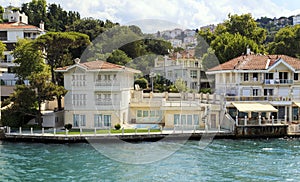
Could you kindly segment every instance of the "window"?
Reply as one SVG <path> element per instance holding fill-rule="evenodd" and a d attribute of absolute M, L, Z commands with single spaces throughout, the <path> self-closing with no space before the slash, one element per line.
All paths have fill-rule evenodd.
<path fill-rule="evenodd" d="M 294 80 L 299 80 L 298 73 L 294 73 Z"/>
<path fill-rule="evenodd" d="M 150 111 L 150 117 L 155 117 L 155 111 Z"/>
<path fill-rule="evenodd" d="M 98 74 L 97 77 L 97 81 L 101 81 L 102 79 L 102 75 Z"/>
<path fill-rule="evenodd" d="M 249 79 L 249 74 L 248 73 L 244 73 L 244 81 L 248 81 Z"/>
<path fill-rule="evenodd" d="M 282 80 L 287 80 L 288 78 L 288 72 L 279 72 L 279 79 Z"/>
<path fill-rule="evenodd" d="M 187 125 L 193 125 L 193 115 L 187 115 Z"/>
<path fill-rule="evenodd" d="M 110 127 L 111 125 L 111 115 L 104 115 L 103 117 L 104 123 L 105 128 L 106 127 Z"/>
<path fill-rule="evenodd" d="M 180 123 L 180 115 L 178 114 L 174 114 L 174 125 L 179 125 Z"/>
<path fill-rule="evenodd" d="M 72 97 L 72 102 L 73 106 L 85 106 L 86 104 L 86 94 L 73 94 Z"/>
<path fill-rule="evenodd" d="M 0 40 L 3 41 L 7 41 L 7 31 L 0 31 Z"/>
<path fill-rule="evenodd" d="M 142 112 L 143 114 L 142 110 L 137 110 L 137 117 L 142 117 Z"/>
<path fill-rule="evenodd" d="M 258 96 L 259 94 L 259 89 L 253 89 L 252 95 L 254 96 Z"/>
<path fill-rule="evenodd" d="M 197 82 L 191 82 L 190 84 L 190 88 L 193 89 L 197 89 L 197 84 L 198 86 Z"/>
<path fill-rule="evenodd" d="M 178 125 L 187 126 L 199 125 L 199 115 L 196 114 L 192 115 L 186 115 L 174 114 L 174 126 Z"/>
<path fill-rule="evenodd" d="M 75 114 L 73 114 L 73 126 L 75 127 L 79 127 L 86 126 L 86 120 L 85 115 Z"/>
<path fill-rule="evenodd" d="M 24 32 L 24 38 L 30 38 L 31 36 L 31 34 L 29 33 Z"/>
<path fill-rule="evenodd" d="M 258 73 L 253 73 L 253 81 L 258 81 Z"/>
<path fill-rule="evenodd" d="M 86 86 L 86 75 L 82 74 L 75 74 L 73 75 L 72 76 L 72 86 L 81 87 Z"/>
<path fill-rule="evenodd" d="M 112 95 L 107 93 L 99 93 L 95 95 L 95 96 L 96 102 L 95 100 L 96 105 L 112 105 Z"/>
<path fill-rule="evenodd" d="M 194 119 L 194 125 L 199 125 L 199 115 L 193 115 Z"/>
<path fill-rule="evenodd" d="M 275 74 L 272 73 L 266 73 L 266 79 L 273 79 L 275 77 L 273 75 Z"/>
<path fill-rule="evenodd" d="M 181 125 L 186 125 L 186 115 L 181 115 Z"/>
<path fill-rule="evenodd" d="M 94 117 L 94 127 L 103 127 L 102 114 L 95 114 Z"/>
<path fill-rule="evenodd" d="M 162 116 L 162 111 L 158 110 L 137 110 L 136 113 L 137 118 L 137 122 L 145 122 L 149 123 L 150 122 L 154 123 L 161 122 Z"/>
<path fill-rule="evenodd" d="M 110 81 L 111 79 L 110 75 L 104 75 L 104 80 L 106 81 Z"/>
<path fill-rule="evenodd" d="M 272 96 L 273 94 L 273 89 L 264 89 L 264 96 L 269 96 L 267 95 Z"/>
<path fill-rule="evenodd" d="M 196 79 L 197 77 L 197 70 L 191 70 L 190 73 L 190 77 Z"/>
<path fill-rule="evenodd" d="M 143 111 L 143 117 L 148 117 L 148 111 Z"/>
<path fill-rule="evenodd" d="M 5 43 L 6 45 L 6 50 L 9 51 L 13 51 L 15 48 L 15 43 Z"/>
<path fill-rule="evenodd" d="M 172 71 L 168 71 L 167 75 L 169 78 L 172 77 L 173 73 L 172 75 Z"/>

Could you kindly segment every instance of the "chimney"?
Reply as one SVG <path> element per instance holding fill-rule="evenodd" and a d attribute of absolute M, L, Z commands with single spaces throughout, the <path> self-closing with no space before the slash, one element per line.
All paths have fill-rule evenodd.
<path fill-rule="evenodd" d="M 44 22 L 42 20 L 39 25 L 39 28 L 43 30 L 44 30 Z"/>
<path fill-rule="evenodd" d="M 251 54 L 251 50 L 247 45 L 246 54 L 246 55 L 250 55 Z"/>

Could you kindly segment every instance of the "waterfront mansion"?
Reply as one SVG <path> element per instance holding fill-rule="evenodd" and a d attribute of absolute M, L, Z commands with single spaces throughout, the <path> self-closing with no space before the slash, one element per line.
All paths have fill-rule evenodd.
<path fill-rule="evenodd" d="M 243 55 L 210 69 L 206 73 L 215 76 L 215 93 L 218 94 L 225 95 L 226 99 L 227 111 L 234 119 L 238 115 L 239 120 L 247 117 L 248 122 L 257 122 L 259 117 L 259 122 L 269 122 L 272 120 L 272 124 L 276 123 L 299 122 L 300 91 L 300 79 L 299 75 L 300 71 L 300 60 L 295 58 L 284 55 Z"/>
<path fill-rule="evenodd" d="M 65 124 L 70 123 L 75 128 L 110 128 L 119 123 L 122 127 L 143 128 L 149 128 L 154 126 L 167 128 L 194 129 L 232 130 L 234 121 L 228 119 L 224 121 L 224 99 L 216 95 L 188 93 L 143 93 L 143 90 L 134 89 L 134 75 L 142 72 L 126 67 L 109 63 L 104 61 L 94 61 L 81 63 L 78 58 L 73 65 L 59 68 L 55 71 L 64 73 L 64 83 L 65 89 L 69 92 L 65 95 L 64 118 Z"/>

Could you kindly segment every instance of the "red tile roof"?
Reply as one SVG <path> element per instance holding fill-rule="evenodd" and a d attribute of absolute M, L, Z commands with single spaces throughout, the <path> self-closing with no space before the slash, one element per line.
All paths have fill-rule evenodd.
<path fill-rule="evenodd" d="M 232 70 L 263 70 L 267 69 L 274 64 L 279 60 L 282 59 L 292 67 L 297 70 L 300 70 L 300 59 L 299 59 L 284 55 L 244 55 L 233 59 L 210 69 L 207 71 L 211 71 Z"/>
<path fill-rule="evenodd" d="M 96 60 L 96 61 L 85 62 L 83 63 L 78 63 L 80 66 L 86 68 L 88 70 L 107 70 L 105 69 L 120 70 L 127 69 L 129 71 L 135 72 L 139 72 L 139 71 L 134 69 L 128 68 L 124 66 L 119 65 L 110 63 L 105 61 Z M 67 66 L 55 69 L 58 71 L 67 71 L 68 69 L 69 68 L 75 66 L 74 65 L 68 66 Z"/>
<path fill-rule="evenodd" d="M 10 22 L 12 23 L 1 23 L 0 26 L 0 30 L 3 29 L 7 29 L 5 30 L 12 29 L 39 29 L 38 27 L 31 25 L 25 24 L 20 22 L 16 23 Z"/>

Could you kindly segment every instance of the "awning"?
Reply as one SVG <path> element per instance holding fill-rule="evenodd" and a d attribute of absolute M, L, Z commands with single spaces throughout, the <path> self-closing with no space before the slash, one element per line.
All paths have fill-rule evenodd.
<path fill-rule="evenodd" d="M 298 106 L 299 108 L 300 106 L 300 102 L 294 102 L 294 104 Z"/>
<path fill-rule="evenodd" d="M 264 103 L 252 103 L 246 102 L 248 103 L 242 102 L 233 102 L 232 104 L 241 112 L 277 112 L 279 111 L 270 104 Z"/>

